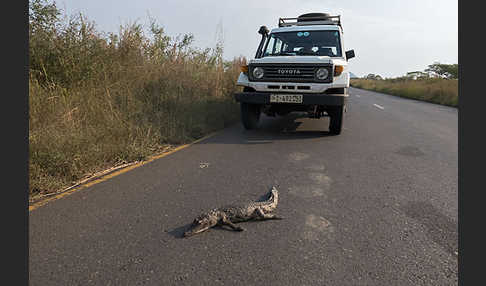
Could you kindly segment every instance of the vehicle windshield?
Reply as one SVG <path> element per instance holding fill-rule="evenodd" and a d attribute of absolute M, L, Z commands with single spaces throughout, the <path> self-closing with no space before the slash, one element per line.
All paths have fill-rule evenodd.
<path fill-rule="evenodd" d="M 302 56 L 306 55 L 319 56 L 342 57 L 342 54 L 340 42 L 339 32 L 335 30 L 320 31 L 312 30 L 310 31 L 278 32 L 272 33 L 270 35 L 265 48 L 264 56 L 286 56 L 290 55 L 295 56 Z"/>

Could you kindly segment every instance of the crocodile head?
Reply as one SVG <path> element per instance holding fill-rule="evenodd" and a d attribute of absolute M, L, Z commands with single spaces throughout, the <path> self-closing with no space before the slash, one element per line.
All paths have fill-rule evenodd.
<path fill-rule="evenodd" d="M 214 226 L 218 223 L 219 219 L 219 218 L 216 213 L 212 212 L 205 214 L 199 216 L 193 221 L 189 230 L 184 233 L 184 236 L 187 237 L 200 233 Z"/>

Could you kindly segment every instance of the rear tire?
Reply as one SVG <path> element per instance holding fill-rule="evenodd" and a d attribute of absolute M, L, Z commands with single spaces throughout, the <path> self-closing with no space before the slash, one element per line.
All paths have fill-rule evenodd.
<path fill-rule="evenodd" d="M 334 107 L 329 111 L 330 119 L 329 130 L 331 134 L 335 135 L 339 135 L 341 132 L 343 124 L 345 106 L 344 105 L 342 106 L 338 106 Z"/>
<path fill-rule="evenodd" d="M 243 125 L 246 130 L 250 130 L 255 129 L 258 127 L 258 123 L 260 118 L 261 110 L 261 106 L 257 104 L 251 104 L 242 102 L 240 105 L 241 111 L 241 117 Z"/>

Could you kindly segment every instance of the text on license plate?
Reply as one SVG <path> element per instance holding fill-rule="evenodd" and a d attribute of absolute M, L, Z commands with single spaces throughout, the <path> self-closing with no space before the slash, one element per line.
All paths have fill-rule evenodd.
<path fill-rule="evenodd" d="M 270 97 L 270 102 L 279 103 L 302 103 L 303 101 L 303 95 L 301 94 L 271 94 Z"/>

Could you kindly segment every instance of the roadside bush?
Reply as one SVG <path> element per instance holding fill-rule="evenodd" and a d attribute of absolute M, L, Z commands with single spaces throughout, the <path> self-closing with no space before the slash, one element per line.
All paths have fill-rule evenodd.
<path fill-rule="evenodd" d="M 169 145 L 188 142 L 235 122 L 239 117 L 239 110 L 231 94 L 237 90 L 236 82 L 240 66 L 246 63 L 246 59 L 242 57 L 227 62 L 223 61 L 221 42 L 216 47 L 202 50 L 191 46 L 194 38 L 190 33 L 171 38 L 152 18 L 146 32 L 141 24 L 134 23 L 122 26 L 118 33 L 103 33 L 96 30 L 96 26 L 81 15 L 67 17 L 52 3 L 46 0 L 30 0 L 29 5 L 29 153 L 30 193 L 51 192 L 67 186 L 89 174 L 117 164 L 143 159 Z"/>
<path fill-rule="evenodd" d="M 351 79 L 351 86 L 355 87 L 403 97 L 415 99 L 450 106 L 457 106 L 458 102 L 458 81 L 455 79 L 433 78 L 417 79 L 415 80 L 411 79 L 405 78 L 398 78 L 381 80 L 361 79 Z"/>

